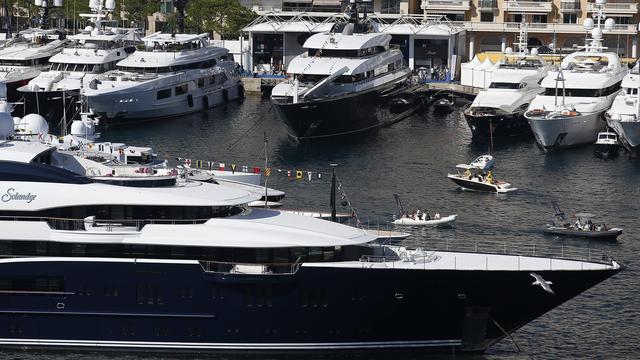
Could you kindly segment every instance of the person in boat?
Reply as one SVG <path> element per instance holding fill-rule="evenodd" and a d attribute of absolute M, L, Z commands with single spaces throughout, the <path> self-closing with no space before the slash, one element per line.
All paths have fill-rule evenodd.
<path fill-rule="evenodd" d="M 493 184 L 493 175 L 491 171 L 490 170 L 487 174 L 486 178 L 486 182 L 490 184 Z"/>
<path fill-rule="evenodd" d="M 417 209 L 416 213 L 415 220 L 420 220 L 422 219 L 422 215 L 420 209 Z"/>
<path fill-rule="evenodd" d="M 430 213 L 427 211 L 425 211 L 425 220 L 430 220 L 432 219 Z"/>

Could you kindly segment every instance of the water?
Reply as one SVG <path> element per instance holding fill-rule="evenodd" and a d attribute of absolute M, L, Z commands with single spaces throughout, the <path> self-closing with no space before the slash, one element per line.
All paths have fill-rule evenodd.
<path fill-rule="evenodd" d="M 492 153 L 496 159 L 496 178 L 506 180 L 521 190 L 504 196 L 459 191 L 446 176 L 459 163 L 467 163 L 486 151 L 489 145 L 471 143 L 471 134 L 461 114 L 456 111 L 448 115 L 433 114 L 429 111 L 415 115 L 374 135 L 363 135 L 355 139 L 299 144 L 287 136 L 286 129 L 267 100 L 251 96 L 241 104 L 233 104 L 204 113 L 179 118 L 104 129 L 102 140 L 154 147 L 160 157 L 181 157 L 263 167 L 265 132 L 268 139 L 269 164 L 274 175 L 269 178 L 269 186 L 287 192 L 285 203 L 288 208 L 328 209 L 330 176 L 307 181 L 307 171 L 330 173 L 330 163 L 338 163 L 337 171 L 343 190 L 363 222 L 387 223 L 396 209 L 392 194 L 398 193 L 406 207 L 436 210 L 443 214 L 457 213 L 459 217 L 455 229 L 417 229 L 407 243 L 425 246 L 478 241 L 502 242 L 510 246 L 563 245 L 609 250 L 624 263 L 630 264 L 629 268 L 522 328 L 512 336 L 525 353 L 518 354 L 511 340 L 504 340 L 479 358 L 485 359 L 632 358 L 637 358 L 640 350 L 637 333 L 640 328 L 640 281 L 633 264 L 640 255 L 640 245 L 636 240 L 640 225 L 637 220 L 640 216 L 640 161 L 630 161 L 623 155 L 613 161 L 603 161 L 593 157 L 593 148 L 588 146 L 547 155 L 537 148 L 532 139 L 496 145 Z M 609 225 L 621 226 L 625 231 L 617 243 L 606 244 L 584 240 L 558 239 L 542 235 L 542 228 L 552 215 L 551 200 L 556 200 L 568 215 L 586 210 L 595 213 Z M 166 358 L 166 354 L 89 354 L 4 352 L 6 358 L 42 359 L 61 358 L 147 359 Z M 278 170 L 304 170 L 304 180 L 291 180 Z M 238 356 L 221 356 L 232 360 Z"/>

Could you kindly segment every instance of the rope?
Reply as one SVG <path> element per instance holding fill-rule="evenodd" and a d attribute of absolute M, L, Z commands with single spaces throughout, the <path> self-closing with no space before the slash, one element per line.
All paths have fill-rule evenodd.
<path fill-rule="evenodd" d="M 318 51 L 314 55 L 309 63 L 305 67 L 297 77 L 298 80 L 302 80 L 304 73 L 315 63 L 316 59 L 320 57 L 323 51 L 330 42 L 334 42 L 333 34 L 335 34 L 333 29 L 327 34 L 329 35 Z M 292 82 L 289 88 L 285 94 L 285 96 L 290 96 L 291 91 L 294 89 L 294 82 Z"/>
<path fill-rule="evenodd" d="M 338 176 L 336 174 L 336 180 L 338 184 L 338 189 L 342 198 L 346 201 L 349 208 L 350 208 L 351 212 L 356 220 L 356 226 L 361 228 L 362 224 L 362 223 L 355 209 L 352 205 L 346 193 L 343 189 L 342 183 L 341 182 Z"/>

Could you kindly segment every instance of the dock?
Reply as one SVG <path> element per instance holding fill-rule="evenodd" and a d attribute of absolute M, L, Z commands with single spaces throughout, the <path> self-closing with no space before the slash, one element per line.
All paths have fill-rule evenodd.
<path fill-rule="evenodd" d="M 407 91 L 424 97 L 433 95 L 439 92 L 453 93 L 457 97 L 465 98 L 472 101 L 482 89 L 480 88 L 463 85 L 458 83 L 442 82 L 429 82 L 429 83 L 413 85 Z"/>
<path fill-rule="evenodd" d="M 287 80 L 283 77 L 241 77 L 246 92 L 262 93 L 266 93 L 270 94 L 271 89 L 276 85 Z"/>

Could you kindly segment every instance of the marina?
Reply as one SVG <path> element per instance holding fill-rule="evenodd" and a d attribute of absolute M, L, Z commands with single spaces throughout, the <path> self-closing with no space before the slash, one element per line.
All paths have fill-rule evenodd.
<path fill-rule="evenodd" d="M 610 17 L 607 0 L 596 0 L 581 25 L 585 42 L 564 49 L 530 40 L 538 25 L 518 16 L 513 50 L 503 36 L 501 51 L 474 54 L 474 35 L 455 15 L 426 16 L 421 19 L 386 18 L 374 1 L 353 0 L 323 22 L 303 15 L 282 18 L 250 12 L 239 28 L 239 43 L 213 40 L 231 36 L 205 32 L 185 19 L 185 3 L 176 4 L 177 21 L 169 32 L 152 27 L 142 30 L 113 22 L 117 4 L 112 0 L 90 0 L 86 25 L 71 34 L 49 29 L 48 11 L 63 4 L 36 1 L 41 19 L 2 44 L 0 58 L 13 66 L 0 84 L 0 324 L 0 355 L 31 359 L 62 359 L 73 356 L 97 358 L 168 358 L 251 355 L 261 358 L 359 356 L 389 359 L 424 357 L 474 359 L 636 358 L 640 347 L 634 336 L 640 328 L 640 306 L 635 300 L 640 284 L 634 270 L 640 247 L 637 243 L 640 189 L 634 125 L 640 115 L 638 67 L 609 42 L 611 33 L 626 31 L 625 20 Z M 28 49 L 21 59 L 15 60 L 11 47 Z M 243 33 L 250 35 L 246 51 Z"/>

